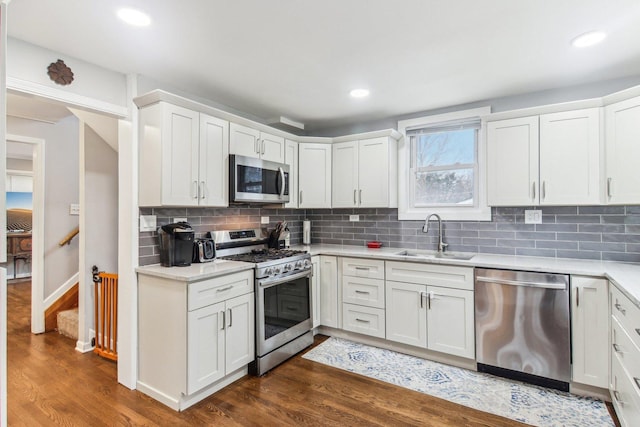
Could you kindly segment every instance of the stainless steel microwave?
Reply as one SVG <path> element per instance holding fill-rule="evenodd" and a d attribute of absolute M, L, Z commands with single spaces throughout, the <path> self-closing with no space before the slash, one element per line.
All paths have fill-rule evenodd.
<path fill-rule="evenodd" d="M 264 203 L 285 203 L 289 202 L 289 165 L 238 155 L 230 155 L 230 201 L 238 203 L 247 203 L 251 202 Z"/>

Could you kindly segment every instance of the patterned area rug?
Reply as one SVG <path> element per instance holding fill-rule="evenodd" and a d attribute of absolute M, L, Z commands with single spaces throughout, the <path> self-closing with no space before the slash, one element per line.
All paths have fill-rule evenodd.
<path fill-rule="evenodd" d="M 508 418 L 521 422 L 543 427 L 550 426 L 615 426 L 603 401 L 504 379 L 490 375 L 450 366 L 398 353 L 332 337 L 302 356 L 307 359 L 424 393 L 462 405 Z"/>

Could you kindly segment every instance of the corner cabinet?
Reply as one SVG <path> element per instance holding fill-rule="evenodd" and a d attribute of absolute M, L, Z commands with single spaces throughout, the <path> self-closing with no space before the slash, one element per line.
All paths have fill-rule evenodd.
<path fill-rule="evenodd" d="M 494 206 L 568 205 L 596 205 L 601 203 L 600 181 L 601 171 L 601 152 L 600 107 L 580 110 L 569 111 L 497 121 L 487 122 L 487 148 L 488 204 Z"/>
<path fill-rule="evenodd" d="M 448 354 L 470 359 L 475 359 L 473 272 L 473 268 L 452 266 L 397 262 L 386 262 L 386 339 Z"/>
<path fill-rule="evenodd" d="M 140 109 L 139 194 L 139 206 L 228 206 L 228 158 L 229 126 L 228 122 L 211 116 L 165 102 L 159 102 Z"/>
<path fill-rule="evenodd" d="M 343 142 L 333 144 L 332 151 L 332 207 L 397 207 L 397 145 L 395 139 L 388 137 L 378 137 L 354 141 Z"/>
<path fill-rule="evenodd" d="M 609 383 L 609 346 L 604 344 L 608 342 L 609 333 L 608 292 L 608 281 L 604 279 L 578 276 L 571 276 L 572 351 L 572 381 L 606 389 Z"/>
<path fill-rule="evenodd" d="M 331 208 L 332 199 L 331 194 L 332 144 L 310 143 L 300 143 L 298 147 L 298 168 L 299 172 L 298 189 L 298 208 Z"/>
<path fill-rule="evenodd" d="M 138 273 L 139 352 L 137 389 L 176 410 L 183 410 L 248 373 L 247 365 L 255 359 L 255 306 L 253 288 L 253 271 L 249 270 L 190 283 Z"/>
<path fill-rule="evenodd" d="M 606 201 L 610 204 L 635 204 L 640 203 L 640 175 L 638 171 L 640 167 L 640 115 L 640 96 L 620 102 L 605 107 L 606 132 L 605 145 L 606 171 Z"/>
<path fill-rule="evenodd" d="M 281 163 L 285 163 L 285 139 L 282 137 L 263 132 L 247 126 L 237 124 L 232 122 L 230 125 L 230 153 Z"/>

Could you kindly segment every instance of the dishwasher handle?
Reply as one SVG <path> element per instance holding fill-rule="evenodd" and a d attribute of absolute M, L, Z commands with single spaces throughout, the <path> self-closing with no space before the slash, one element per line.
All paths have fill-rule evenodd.
<path fill-rule="evenodd" d="M 565 283 L 556 283 L 538 282 L 515 280 L 510 280 L 497 278 L 493 278 L 481 276 L 477 276 L 476 279 L 477 282 L 493 283 L 496 284 L 513 286 L 530 287 L 542 288 L 551 289 L 562 290 L 566 290 L 567 286 Z"/>

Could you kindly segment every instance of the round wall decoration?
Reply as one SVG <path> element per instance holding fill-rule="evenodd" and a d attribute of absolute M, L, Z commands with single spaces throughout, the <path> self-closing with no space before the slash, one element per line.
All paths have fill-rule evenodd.
<path fill-rule="evenodd" d="M 65 64 L 63 60 L 59 59 L 55 63 L 51 63 L 47 68 L 49 77 L 57 84 L 63 85 L 67 85 L 71 83 L 74 79 L 74 74 L 70 68 Z"/>

